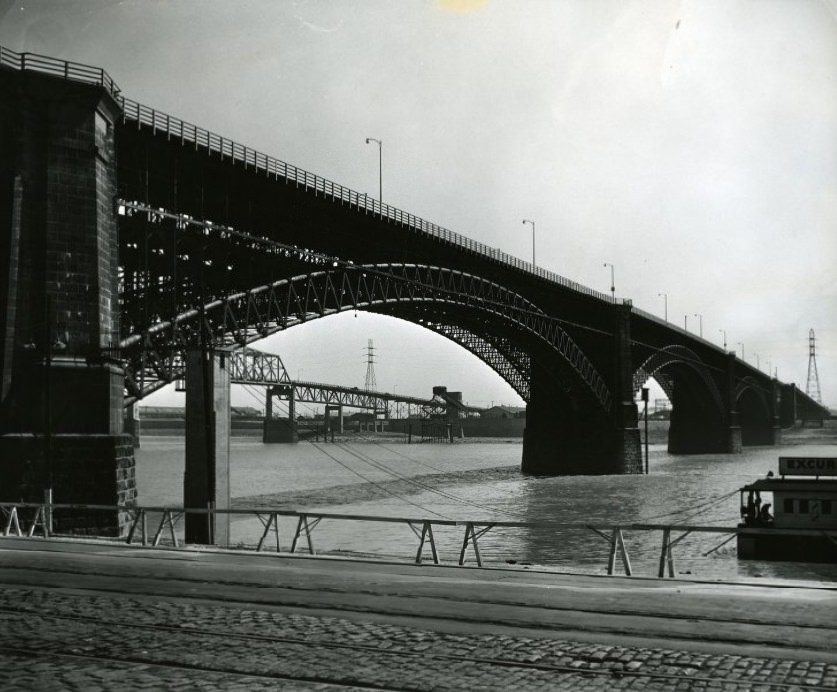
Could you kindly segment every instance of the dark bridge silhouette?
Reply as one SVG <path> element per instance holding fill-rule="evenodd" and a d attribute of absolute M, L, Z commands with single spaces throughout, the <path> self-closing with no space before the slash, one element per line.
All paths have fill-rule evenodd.
<path fill-rule="evenodd" d="M 218 354 L 251 343 L 277 331 L 348 310 L 365 310 L 413 322 L 453 340 L 483 360 L 511 385 L 528 405 L 522 469 L 535 473 L 636 473 L 642 469 L 635 394 L 647 378 L 654 376 L 673 401 L 669 448 L 675 453 L 736 452 L 744 445 L 778 443 L 781 428 L 805 417 L 823 418 L 828 412 L 790 384 L 782 383 L 715 345 L 620 301 L 315 175 L 125 98 L 111 78 L 101 69 L 0 49 L 0 85 L 5 95 L 0 111 L 3 289 L 3 418 L 5 432 L 119 436 L 121 407 L 183 376 L 189 351 Z M 57 409 L 69 396 L 85 398 L 86 407 Z"/>

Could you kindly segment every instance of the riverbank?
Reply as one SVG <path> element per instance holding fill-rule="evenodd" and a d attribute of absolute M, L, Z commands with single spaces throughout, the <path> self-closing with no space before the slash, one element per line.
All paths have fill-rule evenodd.
<path fill-rule="evenodd" d="M 822 426 L 808 425 L 798 425 L 781 430 L 782 444 L 792 445 L 801 444 L 837 444 L 837 419 L 824 420 Z M 348 431 L 329 433 L 326 439 L 321 434 L 318 439 L 343 443 L 384 443 L 439 444 L 438 440 L 424 442 L 417 436 L 409 436 L 403 432 L 383 431 Z M 669 420 L 649 420 L 648 429 L 648 442 L 652 445 L 666 445 L 668 441 Z M 181 438 L 185 435 L 182 426 L 174 425 L 159 427 L 144 424 L 142 436 L 152 438 Z M 231 430 L 232 437 L 252 439 L 260 439 L 262 435 L 262 422 L 247 421 L 234 425 Z M 497 443 L 522 444 L 522 437 L 513 436 L 503 437 L 464 436 L 455 438 L 453 444 L 470 443 Z M 644 422 L 640 421 L 639 425 L 643 442 L 645 433 Z"/>
<path fill-rule="evenodd" d="M 520 569 L 483 569 L 310 558 L 233 552 L 153 550 L 113 544 L 0 538 L 0 680 L 4 689 L 167 689 L 197 685 L 206 690 L 293 688 L 299 690 L 358 688 L 429 690 L 612 690 L 753 689 L 774 684 L 802 689 L 825 689 L 837 686 L 837 658 L 832 645 L 837 633 L 837 600 L 834 589 L 801 585 L 710 584 L 690 581 L 585 576 Z"/>

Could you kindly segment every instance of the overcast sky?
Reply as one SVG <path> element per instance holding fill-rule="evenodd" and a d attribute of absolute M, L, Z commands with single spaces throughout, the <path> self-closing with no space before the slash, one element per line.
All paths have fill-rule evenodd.
<path fill-rule="evenodd" d="M 808 369 L 808 330 L 816 330 L 819 378 L 824 402 L 837 407 L 837 74 L 837 2 L 826 0 L 332 0 L 300 2 L 261 0 L 0 0 L 0 43 L 13 50 L 35 52 L 104 67 L 127 96 L 362 192 L 378 195 L 378 149 L 366 137 L 383 140 L 383 201 L 526 260 L 531 259 L 532 229 L 521 220 L 535 219 L 537 264 L 604 292 L 610 289 L 610 262 L 615 266 L 616 295 L 662 317 L 667 293 L 668 318 L 722 344 L 725 329 L 728 347 L 805 388 Z M 367 339 L 375 340 L 377 388 L 428 397 L 433 383 L 460 390 L 471 404 L 521 403 L 512 390 L 476 358 L 438 336 L 396 320 L 358 314 L 307 324 L 257 344 L 279 354 L 293 377 L 361 387 L 364 383 Z M 178 396 L 166 393 L 145 403 L 173 403 Z"/>

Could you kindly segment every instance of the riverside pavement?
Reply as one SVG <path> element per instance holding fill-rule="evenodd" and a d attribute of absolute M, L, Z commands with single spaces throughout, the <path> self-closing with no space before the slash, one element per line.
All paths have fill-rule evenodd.
<path fill-rule="evenodd" d="M 837 689 L 837 588 L 830 585 L 738 584 L 563 574 L 527 569 L 488 569 L 319 558 L 245 552 L 154 549 L 115 543 L 12 538 L 0 538 L 0 690 L 257 690 L 280 689 L 319 690 L 358 689 L 419 690 L 778 690 Z"/>

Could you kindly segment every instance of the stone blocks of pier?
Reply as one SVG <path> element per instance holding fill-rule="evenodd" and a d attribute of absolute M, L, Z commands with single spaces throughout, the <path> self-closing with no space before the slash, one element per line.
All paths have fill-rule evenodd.
<path fill-rule="evenodd" d="M 3 375 L 0 396 L 0 498 L 41 500 L 50 480 L 46 467 L 51 467 L 54 502 L 112 504 L 135 500 L 131 439 L 122 435 L 124 372 L 109 363 L 107 350 L 119 340 L 117 225 L 114 201 L 117 194 L 115 128 L 121 110 L 105 88 L 24 72 L 0 70 L 0 208 L 9 211 L 0 216 L 0 366 Z M 124 529 L 125 519 L 119 512 L 106 517 L 101 513 L 88 515 L 87 524 L 70 528 L 114 535 Z M 46 457 L 44 439 L 49 438 L 49 453 Z M 61 513 L 55 513 L 60 529 Z"/>

